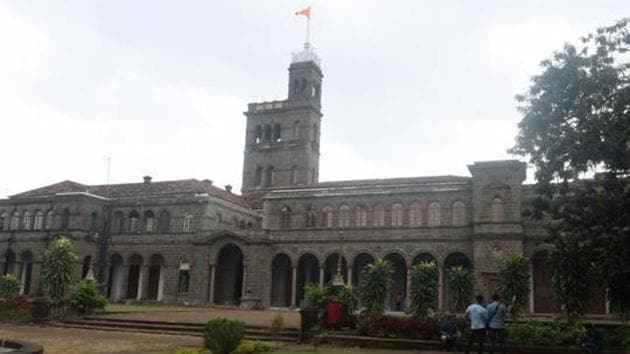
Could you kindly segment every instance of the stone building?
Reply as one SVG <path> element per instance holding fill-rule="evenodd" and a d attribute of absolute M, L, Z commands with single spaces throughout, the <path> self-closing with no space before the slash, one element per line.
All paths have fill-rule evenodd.
<path fill-rule="evenodd" d="M 446 270 L 457 264 L 474 270 L 476 291 L 489 295 L 496 290 L 498 265 L 501 259 L 511 253 L 521 254 L 530 261 L 532 276 L 531 312 L 552 312 L 550 264 L 544 229 L 537 223 L 522 217 L 524 209 L 530 208 L 534 195 L 531 186 L 523 184 L 526 177 L 526 164 L 515 160 L 476 162 L 468 166 L 471 176 L 447 176 L 319 182 L 319 143 L 322 118 L 321 101 L 323 73 L 315 51 L 308 45 L 294 56 L 289 68 L 288 99 L 249 104 L 245 115 L 247 119 L 242 187 L 242 195 L 233 194 L 231 187 L 218 188 L 208 180 L 186 180 L 155 182 L 148 175 L 139 183 L 90 186 L 68 181 L 21 193 L 0 201 L 0 272 L 17 274 L 24 294 L 37 292 L 42 252 L 56 235 L 69 235 L 74 241 L 75 251 L 79 256 L 75 278 L 80 279 L 93 269 L 110 301 L 148 301 L 274 307 L 298 307 L 304 298 L 303 287 L 309 283 L 327 284 L 339 273 L 347 283 L 360 284 L 364 266 L 378 257 L 389 259 L 395 267 L 394 284 L 391 294 L 408 295 L 410 267 L 421 260 L 435 260 L 439 267 L 439 308 L 448 309 L 449 299 Z M 591 312 L 606 312 L 601 290 L 593 286 Z"/>

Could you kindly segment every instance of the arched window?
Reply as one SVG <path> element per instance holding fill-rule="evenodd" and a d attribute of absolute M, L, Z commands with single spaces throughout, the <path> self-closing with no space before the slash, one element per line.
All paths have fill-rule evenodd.
<path fill-rule="evenodd" d="M 298 79 L 294 79 L 293 82 L 293 94 L 294 96 L 298 94 L 299 92 L 299 81 Z"/>
<path fill-rule="evenodd" d="M 178 289 L 178 293 L 189 293 L 190 274 L 191 266 L 189 262 L 185 259 L 180 262 L 179 266 Z"/>
<path fill-rule="evenodd" d="M 491 215 L 491 221 L 494 222 L 503 222 L 504 220 L 504 202 L 499 198 L 495 198 L 492 200 Z"/>
<path fill-rule="evenodd" d="M 325 206 L 322 210 L 322 219 L 324 223 L 324 226 L 328 228 L 332 228 L 333 224 L 333 208 L 330 206 Z"/>
<path fill-rule="evenodd" d="M 418 227 L 422 225 L 422 207 L 419 203 L 415 202 L 410 205 L 409 210 L 409 226 L 412 227 Z"/>
<path fill-rule="evenodd" d="M 263 167 L 258 166 L 255 171 L 255 186 L 261 186 L 262 184 L 263 171 Z"/>
<path fill-rule="evenodd" d="M 8 219 L 8 215 L 6 212 L 2 212 L 0 215 L 0 231 L 5 230 L 8 226 L 9 224 Z"/>
<path fill-rule="evenodd" d="M 167 210 L 163 210 L 159 215 L 158 220 L 158 232 L 161 233 L 165 233 L 169 232 L 170 228 L 170 215 Z"/>
<path fill-rule="evenodd" d="M 98 221 L 98 216 L 97 212 L 93 212 L 90 214 L 89 225 L 89 229 L 91 232 L 95 232 L 97 231 Z"/>
<path fill-rule="evenodd" d="M 11 225 L 10 229 L 12 230 L 16 230 L 19 228 L 20 222 L 20 216 L 18 211 L 14 211 L 11 218 Z"/>
<path fill-rule="evenodd" d="M 306 78 L 302 78 L 301 81 L 300 86 L 300 90 L 301 92 L 305 92 L 307 86 L 307 82 Z"/>
<path fill-rule="evenodd" d="M 385 224 L 385 211 L 383 206 L 379 204 L 377 204 L 373 209 L 373 226 L 376 227 L 383 227 Z"/>
<path fill-rule="evenodd" d="M 129 217 L 129 232 L 136 233 L 139 231 L 139 216 L 138 212 L 134 210 L 130 212 Z"/>
<path fill-rule="evenodd" d="M 283 228 L 290 228 L 291 226 L 291 209 L 287 206 L 283 206 L 280 211 L 280 227 Z"/>
<path fill-rule="evenodd" d="M 298 167 L 294 165 L 291 170 L 291 180 L 294 185 L 298 183 Z"/>
<path fill-rule="evenodd" d="M 299 138 L 299 126 L 300 122 L 299 121 L 295 121 L 293 127 L 293 132 L 292 136 L 293 140 L 298 140 Z"/>
<path fill-rule="evenodd" d="M 53 210 L 49 210 L 46 215 L 45 224 L 45 228 L 48 230 L 52 229 L 53 225 Z"/>
<path fill-rule="evenodd" d="M 367 227 L 367 210 L 365 207 L 361 206 L 357 206 L 355 212 L 355 221 L 356 227 Z"/>
<path fill-rule="evenodd" d="M 272 166 L 268 166 L 266 172 L 265 181 L 266 187 L 269 187 L 273 186 L 274 180 L 274 167 Z"/>
<path fill-rule="evenodd" d="M 184 217 L 183 228 L 183 232 L 191 232 L 192 230 L 193 216 L 192 214 L 188 214 Z"/>
<path fill-rule="evenodd" d="M 391 214 L 391 225 L 394 226 L 402 226 L 403 224 L 403 205 L 399 203 L 397 203 L 392 205 Z"/>
<path fill-rule="evenodd" d="M 274 142 L 278 142 L 282 141 L 281 132 L 282 129 L 280 124 L 279 123 L 275 123 L 273 127 L 273 140 Z"/>
<path fill-rule="evenodd" d="M 257 144 L 262 143 L 263 133 L 261 125 L 257 125 L 255 129 L 254 142 Z"/>
<path fill-rule="evenodd" d="M 428 226 L 433 227 L 438 226 L 441 224 L 441 220 L 440 205 L 436 202 L 432 202 L 434 203 L 429 204 L 428 211 Z"/>
<path fill-rule="evenodd" d="M 66 230 L 69 228 L 70 224 L 70 212 L 67 208 L 63 210 L 62 214 L 61 225 L 61 229 Z"/>
<path fill-rule="evenodd" d="M 460 201 L 455 201 L 457 202 L 453 203 L 452 210 L 452 218 L 453 218 L 452 222 L 453 226 L 462 226 L 466 224 L 466 207 L 464 203 Z"/>
<path fill-rule="evenodd" d="M 306 227 L 309 228 L 316 227 L 316 220 L 315 211 L 314 213 L 311 207 L 308 207 L 306 211 L 305 217 L 306 223 Z"/>
<path fill-rule="evenodd" d="M 144 217 L 145 231 L 148 232 L 153 232 L 154 230 L 154 213 L 150 210 L 149 210 L 145 212 Z"/>
<path fill-rule="evenodd" d="M 112 233 L 121 233 L 123 230 L 123 213 L 120 211 L 116 211 L 113 216 L 112 227 Z"/>
<path fill-rule="evenodd" d="M 265 125 L 264 126 L 264 133 L 263 140 L 266 141 L 270 141 L 272 136 L 272 130 L 271 125 L 267 124 Z"/>
<path fill-rule="evenodd" d="M 30 230 L 32 225 L 32 215 L 30 211 L 25 211 L 22 220 L 22 225 L 24 230 Z"/>
<path fill-rule="evenodd" d="M 347 205 L 341 205 L 339 209 L 339 227 L 345 228 L 350 227 L 350 207 Z"/>
<path fill-rule="evenodd" d="M 44 214 L 41 210 L 37 210 L 35 214 L 33 229 L 35 230 L 39 230 L 43 229 L 44 223 Z M 1 226 L 0 228 L 1 230 Z"/>

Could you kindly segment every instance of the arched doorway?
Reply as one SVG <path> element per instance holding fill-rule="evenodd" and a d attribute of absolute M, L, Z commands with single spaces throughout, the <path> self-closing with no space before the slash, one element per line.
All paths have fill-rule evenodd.
<path fill-rule="evenodd" d="M 108 279 L 107 296 L 110 301 L 115 302 L 119 300 L 122 296 L 121 292 L 122 276 L 123 258 L 118 254 L 113 254 L 110 259 L 108 274 Z"/>
<path fill-rule="evenodd" d="M 93 256 L 89 255 L 85 257 L 84 257 L 81 268 L 81 279 L 82 279 L 86 278 L 92 267 L 92 257 Z"/>
<path fill-rule="evenodd" d="M 458 252 L 449 254 L 445 259 L 443 267 L 443 274 L 444 278 L 443 283 L 443 302 L 451 312 L 463 311 L 463 309 L 457 307 L 455 303 L 455 296 L 449 290 L 449 275 L 453 267 L 462 267 L 471 270 L 472 268 L 472 264 L 468 257 L 462 253 Z"/>
<path fill-rule="evenodd" d="M 163 256 L 157 254 L 151 255 L 150 261 L 148 278 L 147 291 L 147 299 L 152 300 L 161 301 L 163 292 L 163 280 L 164 274 L 163 270 L 164 260 Z"/>
<path fill-rule="evenodd" d="M 22 255 L 22 263 L 20 277 L 20 293 L 25 295 L 29 295 L 31 291 L 32 280 L 33 264 L 33 254 L 29 251 L 25 251 Z"/>
<path fill-rule="evenodd" d="M 438 263 L 435 257 L 429 253 L 423 252 L 418 254 L 413 258 L 412 263 L 413 266 L 423 262 L 434 262 L 437 268 Z M 435 309 L 440 309 L 440 303 L 439 299 L 441 291 L 440 286 L 441 286 L 440 279 L 439 270 L 438 272 L 436 281 L 438 285 L 438 297 L 435 298 L 432 306 Z"/>
<path fill-rule="evenodd" d="M 5 253 L 4 260 L 3 275 L 10 274 L 15 274 L 15 270 L 16 262 L 15 253 L 11 250 L 7 250 Z"/>
<path fill-rule="evenodd" d="M 140 288 L 139 284 L 141 283 L 141 269 L 143 262 L 143 257 L 137 254 L 135 254 L 130 257 L 128 273 L 127 290 L 126 298 L 131 299 L 140 299 Z"/>
<path fill-rule="evenodd" d="M 301 308 L 304 298 L 304 287 L 309 284 L 319 282 L 319 261 L 313 254 L 307 253 L 301 256 L 298 261 L 297 288 L 298 299 L 301 299 L 299 304 Z"/>
<path fill-rule="evenodd" d="M 227 304 L 238 305 L 242 296 L 243 276 L 243 254 L 240 248 L 233 244 L 227 244 L 220 249 L 217 258 L 217 263 L 215 275 L 216 279 L 214 287 L 214 302 L 217 304 Z"/>
<path fill-rule="evenodd" d="M 341 259 L 341 264 L 340 271 L 344 281 L 344 284 L 347 280 L 347 263 L 344 257 L 339 255 L 337 252 L 333 254 L 329 255 L 326 259 L 324 266 L 324 283 L 327 284 L 331 283 L 338 272 L 338 266 L 339 268 L 338 260 Z"/>
<path fill-rule="evenodd" d="M 552 278 L 553 268 L 548 251 L 544 250 L 536 253 L 532 258 L 532 270 L 533 292 L 533 304 L 534 312 L 539 313 L 552 313 L 554 309 Z"/>
<path fill-rule="evenodd" d="M 373 263 L 376 260 L 373 256 L 367 253 L 362 253 L 357 255 L 354 259 L 352 268 L 354 272 L 354 276 L 352 280 L 353 286 L 357 287 L 361 285 L 364 279 L 365 267 L 369 264 Z"/>
<path fill-rule="evenodd" d="M 399 254 L 395 253 L 392 253 L 385 256 L 385 260 L 391 263 L 394 272 L 392 275 L 392 287 L 388 299 L 388 308 L 393 311 L 403 311 L 404 309 L 407 290 L 407 268 L 405 259 Z"/>
<path fill-rule="evenodd" d="M 279 254 L 274 257 L 272 264 L 271 300 L 271 306 L 278 307 L 289 307 L 291 304 L 292 278 L 292 266 L 291 259 L 285 254 Z"/>

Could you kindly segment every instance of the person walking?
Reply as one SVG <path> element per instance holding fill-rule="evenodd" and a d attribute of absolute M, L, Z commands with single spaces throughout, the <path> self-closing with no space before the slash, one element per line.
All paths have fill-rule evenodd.
<path fill-rule="evenodd" d="M 490 354 L 494 354 L 496 344 L 498 342 L 500 353 L 505 354 L 506 352 L 506 337 L 505 320 L 507 316 L 507 307 L 501 302 L 501 298 L 499 294 L 493 294 L 493 302 L 487 306 L 488 327 L 488 331 L 490 342 Z"/>
<path fill-rule="evenodd" d="M 475 303 L 470 305 L 466 310 L 466 314 L 469 318 L 471 323 L 471 332 L 466 349 L 466 354 L 469 354 L 474 342 L 478 342 L 478 354 L 482 354 L 484 346 L 486 332 L 487 310 L 482 306 L 483 298 L 482 294 L 475 297 Z"/>

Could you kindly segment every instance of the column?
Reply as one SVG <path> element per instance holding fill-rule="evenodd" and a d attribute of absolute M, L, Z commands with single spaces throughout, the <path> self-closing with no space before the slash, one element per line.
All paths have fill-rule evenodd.
<path fill-rule="evenodd" d="M 209 302 L 210 304 L 214 304 L 214 299 L 215 279 L 215 272 L 216 268 L 214 265 L 210 265 L 210 276 L 209 295 Z"/>
<path fill-rule="evenodd" d="M 243 267 L 243 273 L 241 298 L 246 297 L 246 293 L 247 287 L 246 288 L 247 278 L 247 265 L 244 264 Z"/>
<path fill-rule="evenodd" d="M 348 266 L 347 273 L 347 285 L 351 285 L 352 283 L 352 267 Z"/>
<path fill-rule="evenodd" d="M 295 267 L 292 267 L 292 273 L 291 294 L 291 308 L 295 308 L 296 307 L 297 287 L 297 267 L 293 266 Z"/>
<path fill-rule="evenodd" d="M 529 285 L 530 289 L 529 290 L 529 309 L 530 313 L 534 313 L 534 293 L 533 272 L 533 264 L 531 260 L 529 262 L 529 274 L 530 272 Z"/>
<path fill-rule="evenodd" d="M 406 293 L 405 304 L 405 308 L 409 308 L 409 307 L 411 303 L 411 273 L 412 267 L 408 265 L 407 267 L 406 278 Z"/>
<path fill-rule="evenodd" d="M 146 265 L 141 265 L 140 267 L 138 283 L 137 300 L 141 300 L 145 295 L 145 290 L 148 286 L 148 266 Z"/>
<path fill-rule="evenodd" d="M 320 268 L 319 275 L 319 281 L 320 289 L 323 290 L 324 288 L 324 268 Z"/>
<path fill-rule="evenodd" d="M 445 309 L 444 298 L 444 276 L 443 267 L 439 266 L 438 267 L 438 308 L 441 312 Z"/>

